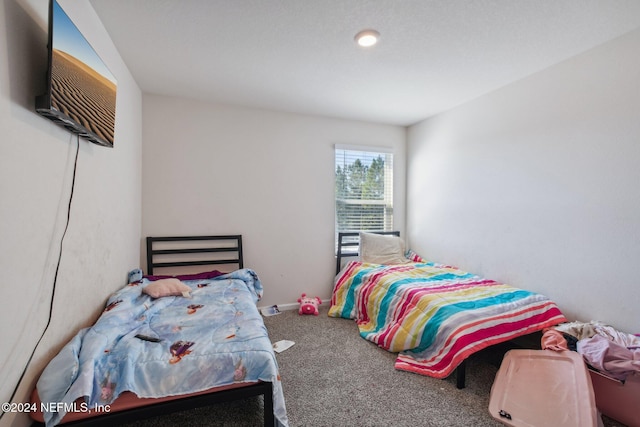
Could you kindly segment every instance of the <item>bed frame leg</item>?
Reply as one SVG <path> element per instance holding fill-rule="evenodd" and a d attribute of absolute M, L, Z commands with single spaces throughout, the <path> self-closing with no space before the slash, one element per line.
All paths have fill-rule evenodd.
<path fill-rule="evenodd" d="M 273 408 L 273 392 L 272 390 L 273 386 L 270 382 L 265 384 L 267 385 L 264 395 L 263 393 L 264 401 L 264 427 L 275 427 L 275 418 Z"/>
<path fill-rule="evenodd" d="M 456 369 L 456 388 L 461 389 L 465 388 L 466 366 L 466 360 L 463 360 L 460 364 Z"/>

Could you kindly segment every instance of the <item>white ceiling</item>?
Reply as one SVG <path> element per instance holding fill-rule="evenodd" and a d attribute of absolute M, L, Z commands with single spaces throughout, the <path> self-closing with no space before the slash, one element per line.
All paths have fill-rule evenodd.
<path fill-rule="evenodd" d="M 129 69 L 144 92 L 268 109 L 403 125 L 409 125 L 529 75 L 640 27 L 640 0 L 90 0 Z M 379 44 L 372 48 L 358 48 L 353 39 L 356 32 L 367 28 L 376 29 L 382 35 Z"/>

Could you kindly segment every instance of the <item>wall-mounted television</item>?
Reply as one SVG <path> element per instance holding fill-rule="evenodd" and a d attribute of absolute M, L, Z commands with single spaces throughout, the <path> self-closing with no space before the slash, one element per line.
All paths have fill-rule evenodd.
<path fill-rule="evenodd" d="M 36 98 L 36 111 L 72 132 L 94 143 L 104 146 L 113 147 L 114 141 L 117 82 L 113 75 L 73 22 L 61 7 L 56 0 L 50 0 L 49 8 L 47 89 L 46 93 Z"/>

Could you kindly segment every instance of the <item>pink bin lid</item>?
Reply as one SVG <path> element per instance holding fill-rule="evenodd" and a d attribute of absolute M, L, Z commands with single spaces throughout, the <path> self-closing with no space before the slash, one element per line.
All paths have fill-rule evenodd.
<path fill-rule="evenodd" d="M 550 350 L 510 350 L 505 356 L 492 386 L 489 407 L 489 411 L 494 418 L 509 426 L 570 426 L 581 427 L 598 425 L 598 417 L 591 380 L 586 366 L 581 355 L 575 352 L 567 351 L 558 352 Z"/>

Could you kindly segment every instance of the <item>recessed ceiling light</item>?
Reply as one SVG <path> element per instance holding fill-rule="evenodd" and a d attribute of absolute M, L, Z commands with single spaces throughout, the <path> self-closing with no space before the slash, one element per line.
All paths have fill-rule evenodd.
<path fill-rule="evenodd" d="M 361 46 L 366 47 L 372 46 L 376 44 L 380 35 L 377 31 L 369 29 L 365 30 L 359 32 L 355 37 L 356 42 Z"/>

